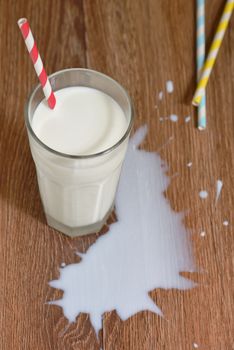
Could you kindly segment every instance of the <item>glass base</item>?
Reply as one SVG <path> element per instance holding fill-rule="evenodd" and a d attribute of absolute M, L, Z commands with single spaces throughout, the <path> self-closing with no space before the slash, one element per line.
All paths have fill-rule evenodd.
<path fill-rule="evenodd" d="M 113 209 L 114 205 L 112 205 L 110 209 L 102 220 L 93 224 L 85 226 L 77 227 L 70 227 L 59 222 L 50 216 L 46 214 L 45 213 L 46 216 L 47 224 L 51 227 L 61 232 L 66 235 L 71 237 L 75 237 L 99 232 L 105 224 Z"/>

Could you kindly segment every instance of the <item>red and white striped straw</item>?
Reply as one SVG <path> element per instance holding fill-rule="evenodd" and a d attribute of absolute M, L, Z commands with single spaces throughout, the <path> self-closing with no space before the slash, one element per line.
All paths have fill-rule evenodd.
<path fill-rule="evenodd" d="M 38 77 L 42 86 L 44 94 L 50 108 L 53 110 L 56 104 L 56 99 L 44 67 L 37 47 L 30 28 L 28 21 L 26 18 L 21 18 L 17 22 L 23 36 L 24 40 L 32 61 L 34 65 L 35 70 Z"/>

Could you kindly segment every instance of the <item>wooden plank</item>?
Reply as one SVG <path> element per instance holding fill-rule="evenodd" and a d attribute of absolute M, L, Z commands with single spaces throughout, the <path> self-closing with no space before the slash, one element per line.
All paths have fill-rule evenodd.
<path fill-rule="evenodd" d="M 195 114 L 190 102 L 195 86 L 195 26 L 195 9 L 193 1 L 145 0 L 128 0 L 124 1 L 110 0 L 26 1 L 8 2 L 0 0 L 0 75 L 0 162 L 1 166 L 0 185 L 0 285 L 0 309 L 1 349 L 100 349 L 87 314 L 79 316 L 77 323 L 66 329 L 67 323 L 60 309 L 46 305 L 45 301 L 58 298 L 60 293 L 48 287 L 48 281 L 59 276 L 58 268 L 62 262 L 69 263 L 79 261 L 76 250 L 84 251 L 97 240 L 98 234 L 71 240 L 46 226 L 38 192 L 34 167 L 30 154 L 23 118 L 24 103 L 31 88 L 37 81 L 16 24 L 18 18 L 22 16 L 28 17 L 49 73 L 68 67 L 77 66 L 94 68 L 110 75 L 126 87 L 133 98 L 136 110 L 135 129 L 146 122 L 149 126 L 149 133 L 143 147 L 148 150 L 157 150 L 170 166 L 169 175 L 180 173 L 172 181 L 165 195 L 176 211 L 188 210 L 185 220 L 186 226 L 191 229 L 193 244 L 197 265 L 206 272 L 191 277 L 200 282 L 198 287 L 189 291 L 167 290 L 155 290 L 149 294 L 162 309 L 165 315 L 164 319 L 149 312 L 142 312 L 122 323 L 115 311 L 105 314 L 103 321 L 103 331 L 99 334 L 104 349 L 119 350 L 192 349 L 195 342 L 202 349 L 233 349 L 233 258 L 233 216 L 234 194 L 232 188 L 234 177 L 234 162 L 232 154 L 234 147 L 233 131 L 234 127 L 232 94 L 234 81 L 233 23 L 232 19 L 207 90 L 208 130 L 201 134 L 194 128 L 194 122 L 184 123 L 184 117 L 190 115 L 195 120 Z M 210 42 L 224 2 L 219 0 L 206 0 L 208 42 Z M 175 91 L 160 103 L 157 97 L 160 90 L 165 90 L 165 82 L 169 79 L 174 81 Z M 215 184 L 219 177 L 225 183 L 219 203 L 215 206 Z M 176 113 L 179 117 L 179 123 L 160 122 L 158 117 Z M 207 201 L 201 202 L 197 193 L 204 188 L 210 192 Z M 160 147 L 173 135 L 173 141 L 165 147 Z M 224 227 L 222 223 L 225 219 L 229 220 L 229 227 Z M 190 170 L 186 165 L 190 160 L 193 164 Z M 206 233 L 205 238 L 199 235 L 203 229 Z"/>

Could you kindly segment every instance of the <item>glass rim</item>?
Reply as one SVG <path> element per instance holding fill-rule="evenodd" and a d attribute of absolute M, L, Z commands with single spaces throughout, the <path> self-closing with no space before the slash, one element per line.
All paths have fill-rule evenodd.
<path fill-rule="evenodd" d="M 98 75 L 110 81 L 116 85 L 123 92 L 127 98 L 129 104 L 130 110 L 130 120 L 127 128 L 125 132 L 121 138 L 117 142 L 111 146 L 99 152 L 91 154 L 80 155 L 64 153 L 56 150 L 48 146 L 40 140 L 34 132 L 31 126 L 29 119 L 29 107 L 36 92 L 41 88 L 41 83 L 37 84 L 30 94 L 25 105 L 25 120 L 26 126 L 31 135 L 38 144 L 51 153 L 61 157 L 73 159 L 88 159 L 93 158 L 104 155 L 109 153 L 115 149 L 123 143 L 123 142 L 129 135 L 133 125 L 134 115 L 134 109 L 131 98 L 125 88 L 115 80 L 107 75 L 103 73 L 99 72 L 95 70 L 83 68 L 66 68 L 68 69 L 63 69 L 56 72 L 48 76 L 49 79 L 54 77 L 62 73 L 70 71 L 85 71 L 94 74 Z"/>

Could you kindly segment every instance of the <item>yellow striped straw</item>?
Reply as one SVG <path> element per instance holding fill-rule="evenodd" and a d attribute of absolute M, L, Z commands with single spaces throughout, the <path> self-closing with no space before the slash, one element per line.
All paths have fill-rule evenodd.
<path fill-rule="evenodd" d="M 203 67 L 201 76 L 200 78 L 192 101 L 193 105 L 198 106 L 200 103 L 204 94 L 205 90 L 207 84 L 218 53 L 224 36 L 226 30 L 234 8 L 234 0 L 227 0 L 224 9 L 223 13 L 221 18 L 214 38 L 210 48 L 208 56 Z"/>

